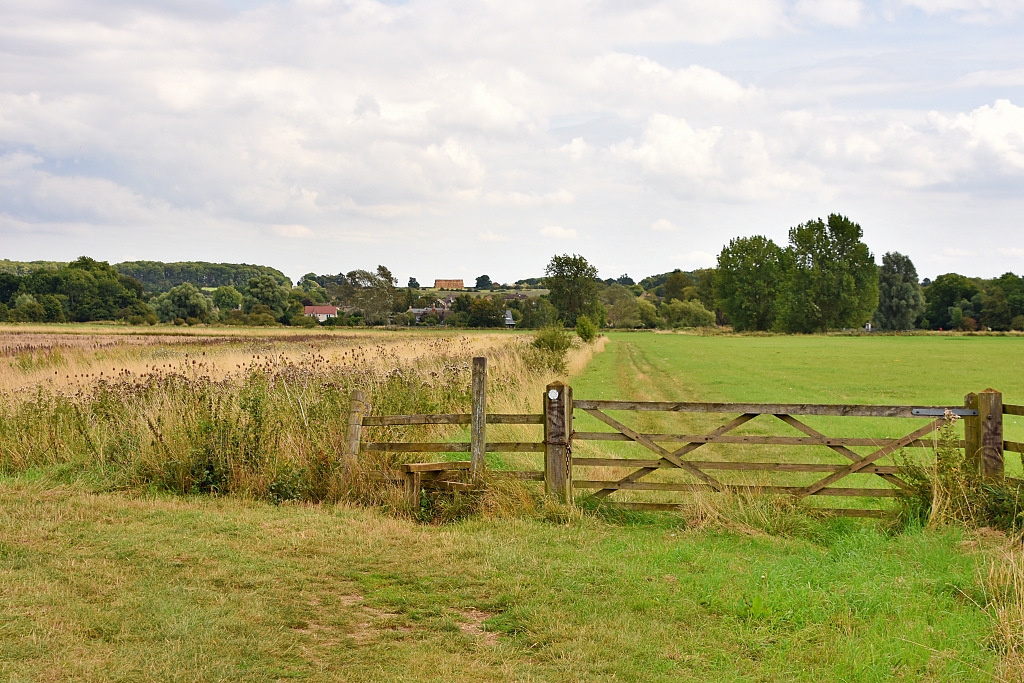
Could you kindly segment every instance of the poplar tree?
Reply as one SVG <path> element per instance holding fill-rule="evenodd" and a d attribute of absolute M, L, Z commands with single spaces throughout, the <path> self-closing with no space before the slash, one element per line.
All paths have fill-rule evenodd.
<path fill-rule="evenodd" d="M 897 252 L 889 252 L 884 255 L 878 278 L 878 307 L 874 315 L 875 325 L 884 331 L 899 331 L 912 329 L 915 321 L 925 308 L 925 301 L 916 270 L 910 258 Z"/>

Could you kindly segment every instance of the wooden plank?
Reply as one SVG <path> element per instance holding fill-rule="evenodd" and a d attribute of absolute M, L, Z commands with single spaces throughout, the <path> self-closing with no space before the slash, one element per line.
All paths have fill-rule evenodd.
<path fill-rule="evenodd" d="M 533 424 L 544 425 L 544 414 L 488 414 L 486 420 L 488 424 Z"/>
<path fill-rule="evenodd" d="M 654 511 L 677 512 L 688 510 L 694 506 L 687 504 L 657 503 L 641 502 L 623 502 L 616 501 L 602 503 L 602 507 L 625 510 L 640 511 Z M 815 507 L 810 509 L 811 513 L 838 516 L 864 518 L 882 518 L 885 514 L 885 510 L 879 510 L 848 508 L 821 508 Z"/>
<path fill-rule="evenodd" d="M 867 438 L 805 437 L 792 437 L 768 435 L 738 435 L 726 434 L 715 436 L 708 435 L 670 434 L 642 434 L 652 441 L 659 442 L 715 443 L 727 444 L 817 446 L 851 446 L 878 447 L 886 445 L 898 437 L 888 437 L 876 439 Z M 608 441 L 633 441 L 628 437 L 618 432 L 577 432 L 573 440 Z M 930 447 L 934 445 L 931 441 L 918 440 L 908 447 Z"/>
<path fill-rule="evenodd" d="M 776 417 L 789 425 L 813 438 L 824 438 L 823 434 L 793 417 L 789 415 L 777 414 Z M 861 456 L 843 445 L 830 445 L 829 448 L 841 455 L 856 463 L 862 460 Z M 912 487 L 901 479 L 891 474 L 878 474 L 881 478 L 891 484 L 899 487 L 905 490 L 910 490 Z M 875 447 L 890 445 L 890 441 Z"/>
<path fill-rule="evenodd" d="M 721 490 L 721 483 L 689 463 L 681 459 L 676 453 L 670 452 L 628 427 L 608 416 L 599 410 L 589 409 L 586 412 L 616 429 L 655 452 L 665 459 L 691 474 L 717 490 Z"/>
<path fill-rule="evenodd" d="M 436 471 L 459 470 L 469 470 L 471 466 L 471 461 L 451 461 L 449 462 L 415 463 L 404 464 L 400 467 L 403 472 L 425 472 Z"/>
<path fill-rule="evenodd" d="M 363 451 L 372 452 L 424 452 L 451 453 L 470 452 L 471 444 L 467 442 L 365 442 L 361 445 Z M 545 448 L 544 443 L 520 442 L 492 442 L 485 444 L 486 452 L 544 452 Z"/>
<path fill-rule="evenodd" d="M 414 415 L 367 416 L 362 417 L 362 426 L 403 426 L 441 424 L 472 424 L 472 414 L 416 414 Z M 544 416 L 539 414 L 486 414 L 486 424 L 543 424 Z"/>
<path fill-rule="evenodd" d="M 588 489 L 601 489 L 614 488 L 620 490 L 666 491 L 677 492 L 707 491 L 709 487 L 704 484 L 665 482 L 628 482 L 624 483 L 592 480 L 575 480 L 573 488 Z M 817 490 L 811 495 L 826 496 L 865 497 L 895 497 L 899 495 L 898 489 L 824 487 Z M 795 495 L 804 491 L 804 487 L 793 486 L 739 485 L 727 484 L 722 487 L 728 491 L 765 494 Z"/>
<path fill-rule="evenodd" d="M 691 461 L 694 465 L 703 470 L 766 471 L 795 472 L 834 472 L 842 469 L 845 465 L 816 463 L 775 463 L 732 461 Z M 662 460 L 651 460 L 616 458 L 574 458 L 573 464 L 577 467 L 595 467 L 628 468 L 638 467 L 649 468 L 676 469 L 673 465 Z M 883 466 L 873 465 L 862 470 L 860 474 L 898 474 L 901 468 L 896 466 Z"/>
<path fill-rule="evenodd" d="M 1004 451 L 1007 451 L 1019 453 L 1024 453 L 1024 443 L 1018 442 L 1004 441 Z"/>
<path fill-rule="evenodd" d="M 490 470 L 490 476 L 498 478 L 515 479 L 527 481 L 544 481 L 544 471 L 516 471 Z"/>
<path fill-rule="evenodd" d="M 439 480 L 429 481 L 424 480 L 423 483 L 424 488 L 465 493 L 472 491 L 474 487 L 470 484 L 463 482 L 459 482 L 444 480 Z"/>
<path fill-rule="evenodd" d="M 1006 414 L 1020 416 L 1024 416 L 1024 406 L 1004 404 L 1002 407 L 1003 409 L 1003 413 Z"/>
<path fill-rule="evenodd" d="M 406 503 L 411 510 L 420 510 L 422 485 L 422 475 L 418 472 L 406 472 L 404 475 L 404 488 Z"/>
<path fill-rule="evenodd" d="M 941 427 L 945 422 L 945 418 L 940 418 L 887 446 L 878 450 L 858 461 L 853 463 L 807 487 L 798 494 L 800 496 L 813 495 L 819 490 L 851 474 L 858 472 L 882 457 L 897 450 L 907 443 L 917 439 Z"/>
<path fill-rule="evenodd" d="M 471 433 L 471 464 L 472 476 L 474 483 L 479 485 L 482 481 L 486 466 L 486 391 L 487 361 L 486 357 L 474 357 L 472 361 L 472 410 Z"/>
<path fill-rule="evenodd" d="M 670 402 L 653 402 L 590 400 L 577 400 L 575 405 L 585 410 L 617 410 L 724 413 L 782 414 L 865 417 L 884 417 L 921 418 L 912 414 L 913 409 L 938 410 L 946 410 L 944 406 L 902 406 L 823 404 L 768 404 L 746 403 Z M 960 409 L 960 406 L 954 406 L 953 409 Z"/>
<path fill-rule="evenodd" d="M 754 414 L 745 414 L 737 417 L 725 424 L 713 430 L 710 434 L 714 435 L 723 434 L 742 425 L 756 417 Z M 621 479 L 620 482 L 635 481 L 640 479 L 657 470 L 657 468 L 650 467 L 639 469 L 632 473 Z M 673 452 L 677 457 L 681 457 L 703 446 L 703 443 L 689 443 Z M 606 497 L 613 493 L 613 489 L 595 492 L 594 496 L 600 498 Z"/>

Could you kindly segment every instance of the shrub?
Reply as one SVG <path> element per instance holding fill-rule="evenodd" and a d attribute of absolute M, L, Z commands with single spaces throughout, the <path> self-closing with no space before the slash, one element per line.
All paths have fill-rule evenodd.
<path fill-rule="evenodd" d="M 538 351 L 537 355 L 531 359 L 531 364 L 539 368 L 546 367 L 558 372 L 563 372 L 566 367 L 566 357 L 573 343 L 572 339 L 562 326 L 552 325 L 541 329 L 535 336 L 531 346 Z"/>
<path fill-rule="evenodd" d="M 595 323 L 586 315 L 582 315 L 578 317 L 575 329 L 576 333 L 581 340 L 586 343 L 591 343 L 597 338 L 598 329 Z"/>
<path fill-rule="evenodd" d="M 660 313 L 666 325 L 670 327 L 711 327 L 715 325 L 715 316 L 713 312 L 707 310 L 700 302 L 695 300 L 685 301 L 674 300 L 661 306 Z"/>
<path fill-rule="evenodd" d="M 541 329 L 534 337 L 533 346 L 544 351 L 566 354 L 573 344 L 571 338 L 564 328 L 558 325 L 552 325 Z"/>
<path fill-rule="evenodd" d="M 1024 527 L 1024 511 L 1021 506 L 1024 495 L 1024 482 L 1008 479 L 1004 482 L 986 481 L 980 476 L 976 463 L 968 459 L 961 448 L 955 427 L 957 416 L 951 416 L 937 434 L 934 464 L 928 467 L 904 460 L 902 464 L 903 478 L 910 486 L 910 490 L 901 490 L 900 505 L 900 521 L 904 524 L 937 525 L 954 523 L 970 527 L 989 527 L 1006 531 L 1017 531 Z"/>

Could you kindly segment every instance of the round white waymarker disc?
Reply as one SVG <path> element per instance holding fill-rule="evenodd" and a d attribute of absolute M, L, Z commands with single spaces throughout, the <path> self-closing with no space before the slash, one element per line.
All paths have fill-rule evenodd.
<path fill-rule="evenodd" d="M 558 398 L 559 394 L 559 392 L 555 389 L 551 389 L 548 393 L 548 398 L 552 400 L 554 400 Z"/>

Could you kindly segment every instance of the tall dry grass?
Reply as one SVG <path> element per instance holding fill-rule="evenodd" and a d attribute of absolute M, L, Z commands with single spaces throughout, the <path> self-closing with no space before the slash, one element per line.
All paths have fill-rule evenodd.
<path fill-rule="evenodd" d="M 362 334 L 324 339 L 228 339 L 217 342 L 101 345 L 74 349 L 56 343 L 9 356 L 0 374 L 0 471 L 11 474 L 36 468 L 60 477 L 89 477 L 110 488 L 154 487 L 182 493 L 236 494 L 278 501 L 292 499 L 327 501 L 370 494 L 344 473 L 342 453 L 351 393 L 358 388 L 368 394 L 373 414 L 469 412 L 471 358 L 480 354 L 489 358 L 488 409 L 493 412 L 538 410 L 543 384 L 556 378 L 551 361 L 529 344 L 529 337 L 491 334 L 456 335 Z M 452 438 L 458 427 L 427 426 L 412 434 L 399 428 L 375 428 L 374 440 L 424 440 Z M 362 470 L 394 467 L 400 455 L 387 454 L 363 462 Z M 570 352 L 569 371 L 583 366 L 595 348 L 582 346 Z"/>

